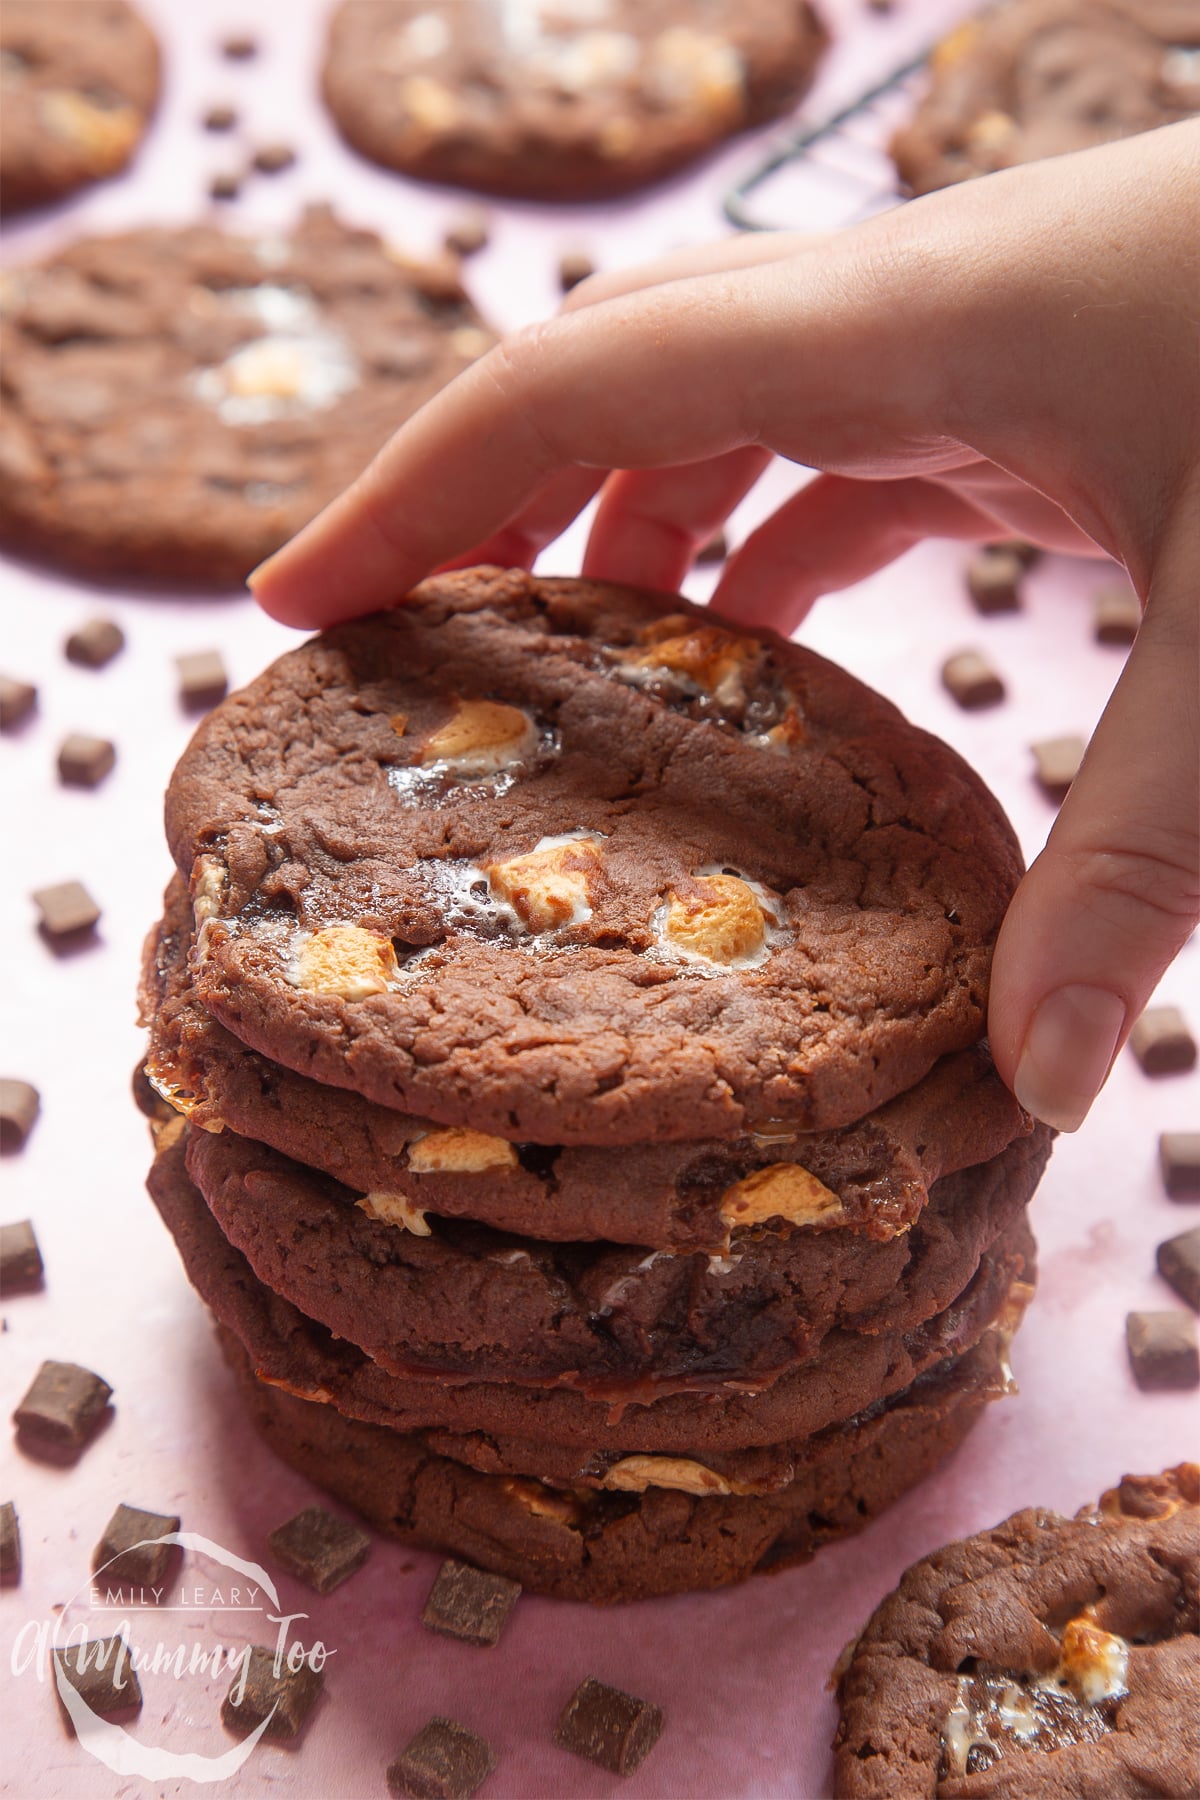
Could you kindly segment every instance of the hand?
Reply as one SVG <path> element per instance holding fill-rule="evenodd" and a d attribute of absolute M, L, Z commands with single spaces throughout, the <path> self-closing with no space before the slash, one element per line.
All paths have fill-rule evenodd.
<path fill-rule="evenodd" d="M 670 589 L 775 452 L 824 472 L 756 531 L 727 566 L 712 605 L 735 621 L 793 630 L 819 595 L 861 579 L 927 534 L 986 538 L 1015 532 L 1053 548 L 1103 551 L 1123 561 L 1145 602 L 1144 623 L 1047 844 L 1016 893 L 996 947 L 989 1012 L 990 1040 L 999 1071 L 1036 1115 L 1065 1130 L 1079 1126 L 1129 1029 L 1200 914 L 1197 685 L 1200 572 L 1200 123 L 1188 123 L 934 194 L 844 233 L 813 242 L 785 235 L 732 241 L 578 288 L 559 317 L 501 344 L 403 426 L 355 485 L 251 577 L 255 595 L 275 618 L 318 626 L 393 603 L 432 568 L 487 561 L 526 566 L 602 486 L 584 573 Z"/>

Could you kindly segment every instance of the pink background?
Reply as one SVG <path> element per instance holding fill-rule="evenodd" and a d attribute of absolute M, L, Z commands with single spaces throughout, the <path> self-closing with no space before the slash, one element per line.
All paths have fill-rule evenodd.
<path fill-rule="evenodd" d="M 11 562 L 3 570 L 4 668 L 39 683 L 41 712 L 20 735 L 1 741 L 7 881 L 0 896 L 6 1070 L 38 1084 L 44 1110 L 26 1151 L 2 1162 L 4 1219 L 33 1218 L 47 1265 L 46 1292 L 5 1302 L 3 1397 L 10 1411 L 43 1357 L 80 1361 L 114 1385 L 116 1415 L 73 1470 L 46 1467 L 6 1442 L 0 1488 L 18 1502 L 26 1561 L 22 1586 L 0 1592 L 0 1646 L 10 1793 L 89 1797 L 192 1793 L 190 1781 L 114 1777 L 66 1734 L 42 1663 L 14 1673 L 13 1654 L 87 1583 L 91 1551 L 117 1502 L 181 1513 L 184 1526 L 251 1560 L 266 1559 L 266 1531 L 318 1496 L 266 1452 L 244 1422 L 203 1312 L 141 1187 L 150 1149 L 127 1088 L 141 1042 L 132 1011 L 139 948 L 170 870 L 159 823 L 162 788 L 191 728 L 176 704 L 172 656 L 217 644 L 239 684 L 295 640 L 240 596 L 203 601 L 104 592 Z M 910 1560 L 1030 1502 L 1074 1510 L 1127 1470 L 1154 1470 L 1196 1448 L 1194 1396 L 1137 1394 L 1122 1348 L 1126 1309 L 1175 1303 L 1153 1271 L 1154 1244 L 1197 1217 L 1164 1197 L 1155 1163 L 1157 1132 L 1200 1123 L 1200 1076 L 1148 1080 L 1125 1053 L 1084 1130 L 1060 1144 L 1034 1209 L 1042 1256 L 1041 1291 L 1014 1353 L 1021 1396 L 993 1408 L 954 1462 L 857 1540 L 824 1552 L 815 1564 L 723 1593 L 603 1610 L 523 1598 L 498 1650 L 478 1651 L 426 1634 L 417 1619 L 438 1559 L 378 1541 L 366 1570 L 324 1599 L 279 1574 L 284 1609 L 309 1613 L 300 1635 L 331 1647 L 325 1695 L 298 1750 L 261 1746 L 223 1789 L 234 1795 L 381 1795 L 384 1767 L 432 1713 L 445 1713 L 489 1738 L 502 1760 L 483 1792 L 496 1796 L 816 1796 L 828 1792 L 834 1707 L 824 1684 L 837 1654 Z M 962 592 L 963 548 L 933 544 L 816 611 L 804 639 L 880 688 L 979 766 L 1008 809 L 1031 857 L 1054 816 L 1032 780 L 1032 741 L 1091 729 L 1120 668 L 1123 652 L 1093 644 L 1089 608 L 1102 568 L 1050 559 L 1031 574 L 1021 615 L 980 621 Z M 323 4 L 142 1 L 169 46 L 168 87 L 159 117 L 131 175 L 7 232 L 9 263 L 46 253 L 76 232 L 193 218 L 213 172 L 241 161 L 236 144 L 198 129 L 204 107 L 229 98 L 241 108 L 249 141 L 291 140 L 303 153 L 291 174 L 254 180 L 226 218 L 247 230 L 286 224 L 303 198 L 333 199 L 344 214 L 413 249 L 432 247 L 463 201 L 378 172 L 344 150 L 316 103 L 313 82 Z M 606 268 L 723 232 L 719 197 L 757 155 L 746 140 L 650 198 L 584 212 L 497 206 L 493 244 L 468 267 L 482 309 L 505 328 L 546 314 L 555 305 L 557 256 L 580 247 Z M 627 1783 L 556 1750 L 550 1738 L 560 1707 L 588 1673 L 660 1703 L 668 1719 L 659 1747 Z M 965 7 L 925 0 L 881 21 L 856 0 L 825 1 L 844 33 L 803 116 L 825 116 Z M 147 1675 L 137 1739 L 215 1757 L 231 1744 L 216 1717 L 225 1682 Z M 104 908 L 97 946 L 57 959 L 36 934 L 30 889 L 78 875 Z M 854 184 L 790 175 L 756 203 L 766 215 L 821 227 L 851 214 L 862 198 Z M 136 1645 L 264 1641 L 261 1617 L 133 1613 L 129 1632 Z M 1008 703 L 975 717 L 959 712 L 938 685 L 943 656 L 975 643 L 1008 681 Z M 59 787 L 53 757 L 70 729 L 113 737 L 117 771 L 93 794 Z M 60 653 L 66 632 L 98 610 L 121 620 L 129 646 L 106 671 L 77 670 Z M 1200 954 L 1192 941 L 1159 992 L 1200 1026 Z M 779 467 L 733 518 L 734 541 L 801 477 Z M 225 63 L 213 44 L 250 17 L 264 48 L 253 64 Z M 577 569 L 581 537 L 576 529 L 543 559 L 549 571 Z M 713 577 L 699 572 L 688 591 L 703 598 Z M 183 1579 L 197 1582 L 205 1568 L 189 1554 Z"/>

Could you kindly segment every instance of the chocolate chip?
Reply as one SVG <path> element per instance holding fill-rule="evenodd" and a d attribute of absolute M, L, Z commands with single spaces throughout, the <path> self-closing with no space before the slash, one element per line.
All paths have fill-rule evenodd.
<path fill-rule="evenodd" d="M 726 534 L 723 530 L 718 530 L 700 546 L 695 555 L 695 561 L 698 566 L 707 566 L 721 564 L 727 559 L 729 552 Z"/>
<path fill-rule="evenodd" d="M 1127 1315 L 1126 1332 L 1129 1360 L 1135 1381 L 1142 1390 L 1187 1389 L 1200 1385 L 1200 1355 L 1195 1322 L 1186 1312 L 1174 1311 L 1131 1312 Z"/>
<path fill-rule="evenodd" d="M 575 1692 L 560 1718 L 555 1732 L 555 1743 L 620 1775 L 629 1775 L 639 1766 L 659 1738 L 664 1723 L 660 1708 L 588 1677 Z"/>
<path fill-rule="evenodd" d="M 1136 592 L 1127 584 L 1121 585 L 1113 584 L 1098 590 L 1094 600 L 1094 634 L 1096 641 L 1104 644 L 1129 645 L 1135 640 L 1141 621 L 1141 606 Z"/>
<path fill-rule="evenodd" d="M 296 1671 L 290 1669 L 285 1658 L 280 1661 L 277 1674 L 274 1649 L 253 1646 L 248 1651 L 248 1666 L 240 1667 L 222 1704 L 221 1719 L 228 1730 L 248 1733 L 270 1716 L 264 1737 L 277 1739 L 293 1739 L 301 1730 L 323 1688 L 323 1675 L 304 1662 Z"/>
<path fill-rule="evenodd" d="M 91 1713 L 104 1718 L 140 1710 L 142 1703 L 140 1683 L 124 1638 L 118 1635 L 105 1639 L 95 1639 L 54 1650 L 56 1670 L 80 1696 Z"/>
<path fill-rule="evenodd" d="M 14 1503 L 10 1502 L 0 1503 L 0 1585 L 10 1586 L 19 1583 L 21 1572 L 21 1544 L 18 1518 Z"/>
<path fill-rule="evenodd" d="M 1159 1272 L 1181 1298 L 1196 1311 L 1200 1312 L 1200 1226 L 1163 1241 L 1157 1248 L 1156 1259 Z"/>
<path fill-rule="evenodd" d="M 473 209 L 457 216 L 446 230 L 443 239 L 443 246 L 449 251 L 461 257 L 474 255 L 486 247 L 490 240 L 490 222 L 488 214 L 482 209 Z"/>
<path fill-rule="evenodd" d="M 1164 1189 L 1171 1199 L 1200 1199 L 1200 1132 L 1165 1132 L 1159 1136 L 1159 1157 Z"/>
<path fill-rule="evenodd" d="M 69 881 L 35 891 L 32 897 L 41 914 L 39 928 L 48 939 L 68 949 L 89 936 L 101 915 L 100 910 L 84 886 L 79 881 Z"/>
<path fill-rule="evenodd" d="M 981 654 L 973 650 L 966 650 L 950 656 L 944 663 L 941 672 L 942 683 L 962 708 L 972 710 L 996 704 L 1005 698 L 1005 688 L 1002 680 Z"/>
<path fill-rule="evenodd" d="M 237 198 L 241 190 L 241 176 L 233 172 L 225 171 L 216 174 L 210 179 L 208 189 L 210 197 L 216 200 L 232 200 Z"/>
<path fill-rule="evenodd" d="M 35 1291 L 43 1286 L 43 1262 L 32 1225 L 28 1219 L 0 1226 L 0 1296 Z"/>
<path fill-rule="evenodd" d="M 1010 550 L 996 547 L 985 547 L 970 560 L 967 572 L 967 588 L 976 610 L 985 615 L 1020 610 L 1020 585 L 1026 566 L 1022 558 Z"/>
<path fill-rule="evenodd" d="M 1144 1072 L 1151 1075 L 1185 1072 L 1193 1068 L 1197 1058 L 1196 1043 L 1180 1010 L 1173 1006 L 1156 1006 L 1145 1010 L 1133 1027 L 1129 1040 L 1132 1051 Z"/>
<path fill-rule="evenodd" d="M 457 306 L 465 297 L 462 285 L 460 259 L 446 250 L 403 265 L 407 274 L 421 295 L 436 306 Z"/>
<path fill-rule="evenodd" d="M 433 1717 L 387 1768 L 387 1780 L 391 1792 L 418 1800 L 468 1800 L 497 1765 L 495 1754 L 487 1742 L 459 1724 L 441 1717 Z"/>
<path fill-rule="evenodd" d="M 233 129 L 237 123 L 238 117 L 235 108 L 227 104 L 216 104 L 208 108 L 203 115 L 202 122 L 205 129 L 214 132 L 224 132 Z"/>
<path fill-rule="evenodd" d="M 208 710 L 224 698 L 228 690 L 228 677 L 221 654 L 215 650 L 205 650 L 177 656 L 175 660 L 179 678 L 179 698 L 186 710 Z"/>
<path fill-rule="evenodd" d="M 116 760 L 115 746 L 108 740 L 83 734 L 74 733 L 67 737 L 60 748 L 57 763 L 60 780 L 64 785 L 94 788 L 111 772 Z"/>
<path fill-rule="evenodd" d="M 281 172 L 292 166 L 297 161 L 297 154 L 292 146 L 283 142 L 274 142 L 263 146 L 254 152 L 252 159 L 253 167 L 261 173 L 272 174 Z"/>
<path fill-rule="evenodd" d="M 231 34 L 222 40 L 220 46 L 221 53 L 229 60 L 249 60 L 258 54 L 258 41 L 251 34 Z"/>
<path fill-rule="evenodd" d="M 558 269 L 559 281 L 562 290 L 565 294 L 595 273 L 595 266 L 591 258 L 583 251 L 566 251 L 560 257 Z"/>
<path fill-rule="evenodd" d="M 1057 802 L 1064 799 L 1077 774 L 1086 749 L 1085 741 L 1076 735 L 1040 741 L 1031 746 L 1036 765 L 1036 779 L 1048 797 Z"/>
<path fill-rule="evenodd" d="M 0 730 L 9 731 L 14 730 L 26 721 L 36 710 L 38 697 L 37 687 L 30 683 L 0 673 Z"/>
<path fill-rule="evenodd" d="M 0 1150 L 6 1153 L 20 1149 L 26 1141 L 40 1111 L 40 1094 L 32 1084 L 17 1078 L 0 1078 Z"/>
<path fill-rule="evenodd" d="M 110 1385 L 95 1373 L 72 1363 L 47 1360 L 43 1362 L 27 1392 L 12 1416 L 20 1432 L 33 1440 L 68 1450 L 79 1450 L 85 1445 L 101 1421 L 112 1392 Z"/>
<path fill-rule="evenodd" d="M 144 1588 L 160 1587 L 173 1560 L 177 1558 L 179 1546 L 163 1540 L 180 1529 L 180 1517 L 172 1515 L 161 1515 L 121 1503 L 117 1506 L 93 1554 L 92 1569 L 103 1576 L 106 1584 Z"/>
<path fill-rule="evenodd" d="M 303 1511 L 270 1533 L 268 1539 L 272 1553 L 283 1567 L 319 1593 L 327 1593 L 338 1586 L 363 1565 L 370 1551 L 371 1539 L 365 1531 L 319 1507 L 312 1507 Z"/>
<path fill-rule="evenodd" d="M 522 1591 L 520 1583 L 448 1558 L 440 1569 L 421 1615 L 422 1623 L 430 1630 L 480 1646 L 494 1646 L 498 1641 L 510 1613 Z"/>
<path fill-rule="evenodd" d="M 96 668 L 105 666 L 124 648 L 125 638 L 121 627 L 113 620 L 101 617 L 93 617 L 67 637 L 64 648 L 67 660 L 82 666 Z"/>

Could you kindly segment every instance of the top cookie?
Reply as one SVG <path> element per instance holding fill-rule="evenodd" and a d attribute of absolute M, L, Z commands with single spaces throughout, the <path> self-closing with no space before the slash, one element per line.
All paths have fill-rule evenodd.
<path fill-rule="evenodd" d="M 1200 109 L 1200 0 L 1011 0 L 961 25 L 932 53 L 930 89 L 912 121 L 898 132 L 890 149 L 908 191 L 919 194 L 994 170 L 1103 143 L 1185 118 Z"/>
<path fill-rule="evenodd" d="M 9 211 L 55 200 L 126 167 L 137 147 L 159 96 L 159 52 L 150 30 L 124 0 L 6 0 L 0 12 L 0 210 Z"/>
<path fill-rule="evenodd" d="M 932 1795 L 1022 1800 L 1117 1800 L 1200 1792 L 1200 1643 L 1196 1588 L 1200 1563 L 1200 1467 L 1185 1463 L 1158 1476 L 1128 1477 L 1073 1520 L 1032 1508 L 914 1565 L 875 1613 L 840 1669 L 835 1794 L 843 1800 L 931 1800 Z"/>
<path fill-rule="evenodd" d="M 793 105 L 808 85 L 826 34 L 806 0 L 532 0 L 346 0 L 332 20 L 323 80 L 326 99 L 345 138 L 367 157 L 408 174 L 505 195 L 579 201 L 619 194 L 661 178 L 734 133 L 777 116 Z"/>
<path fill-rule="evenodd" d="M 287 655 L 207 718 L 178 766 L 167 794 L 166 825 L 177 867 L 191 882 L 197 929 L 192 968 L 197 998 L 239 1039 L 285 1065 L 383 1104 L 518 1141 L 597 1144 L 733 1136 L 748 1129 L 825 1129 L 851 1122 L 922 1077 L 937 1058 L 982 1034 L 992 940 L 1020 873 L 1019 851 L 997 802 L 948 746 L 909 725 L 889 703 L 814 654 L 776 638 L 718 630 L 684 601 L 601 584 L 482 569 L 428 581 L 398 610 L 330 632 Z"/>

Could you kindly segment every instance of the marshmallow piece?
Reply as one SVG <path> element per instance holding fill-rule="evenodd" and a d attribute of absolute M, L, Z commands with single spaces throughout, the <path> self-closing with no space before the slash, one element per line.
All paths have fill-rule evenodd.
<path fill-rule="evenodd" d="M 432 1233 L 424 1211 L 411 1205 L 404 1196 L 391 1194 L 380 1191 L 372 1191 L 357 1201 L 356 1205 L 370 1219 L 387 1224 L 421 1237 L 431 1237 Z"/>
<path fill-rule="evenodd" d="M 583 922 L 591 916 L 589 879 L 600 868 L 600 849 L 595 838 L 542 839 L 533 851 L 501 862 L 483 865 L 493 895 L 508 903 L 528 930 L 537 933 Z"/>
<path fill-rule="evenodd" d="M 795 1163 L 777 1163 L 757 1170 L 732 1185 L 721 1198 L 720 1215 L 730 1228 L 759 1223 L 772 1218 L 782 1218 L 794 1224 L 808 1224 L 841 1212 L 842 1204 L 839 1197 L 805 1168 Z"/>
<path fill-rule="evenodd" d="M 421 747 L 421 764 L 448 763 L 460 774 L 487 774 L 514 762 L 531 752 L 537 739 L 532 720 L 521 709 L 502 703 L 480 699 L 457 699 L 454 716 L 430 736 Z"/>
<path fill-rule="evenodd" d="M 694 1460 L 652 1455 L 633 1455 L 621 1459 L 606 1471 L 601 1485 L 607 1489 L 630 1492 L 642 1492 L 650 1486 L 673 1489 L 699 1496 L 729 1495 L 738 1491 L 727 1479 Z"/>
<path fill-rule="evenodd" d="M 663 932 L 670 945 L 685 955 L 724 965 L 756 956 L 765 945 L 765 914 L 750 884 L 735 876 L 719 874 L 691 878 L 682 893 L 676 890 L 669 895 Z"/>
<path fill-rule="evenodd" d="M 399 969 L 391 940 L 357 926 L 335 925 L 316 930 L 301 943 L 294 958 L 292 979 L 297 986 L 314 993 L 336 995 L 353 1001 L 385 992 Z"/>
<path fill-rule="evenodd" d="M 434 1172 L 472 1173 L 495 1168 L 517 1167 L 518 1159 L 514 1146 L 509 1141 L 464 1127 L 433 1131 L 416 1140 L 410 1147 L 408 1154 L 408 1169 L 419 1174 Z"/>

